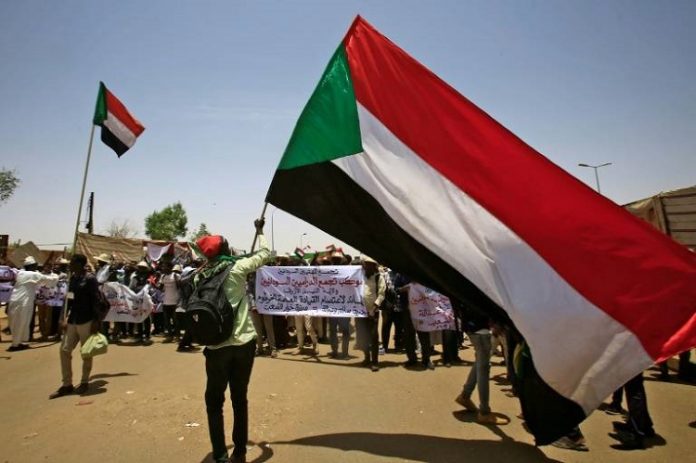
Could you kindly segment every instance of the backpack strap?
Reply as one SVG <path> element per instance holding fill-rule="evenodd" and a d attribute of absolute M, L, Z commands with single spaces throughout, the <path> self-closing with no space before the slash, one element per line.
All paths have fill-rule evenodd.
<path fill-rule="evenodd" d="M 207 278 L 216 278 L 222 274 L 225 274 L 222 278 L 222 283 L 224 286 L 224 280 L 226 280 L 234 264 L 233 262 L 228 265 L 224 266 L 220 269 L 214 273 L 208 276 Z M 197 295 L 201 287 L 198 284 L 202 273 L 200 273 L 195 276 L 193 282 L 194 288 L 193 292 L 194 291 Z"/>

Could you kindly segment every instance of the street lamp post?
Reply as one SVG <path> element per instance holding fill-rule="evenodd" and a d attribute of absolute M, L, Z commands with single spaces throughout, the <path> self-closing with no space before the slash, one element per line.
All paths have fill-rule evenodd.
<path fill-rule="evenodd" d="M 597 193 L 601 193 L 599 178 L 598 173 L 598 169 L 602 167 L 611 165 L 613 163 L 611 162 L 610 162 L 598 165 L 590 165 L 583 163 L 579 163 L 578 166 L 582 167 L 586 167 L 594 169 L 594 174 L 595 174 Z"/>
<path fill-rule="evenodd" d="M 305 233 L 300 234 L 300 248 L 302 251 L 303 247 L 303 237 L 307 235 L 306 231 Z"/>

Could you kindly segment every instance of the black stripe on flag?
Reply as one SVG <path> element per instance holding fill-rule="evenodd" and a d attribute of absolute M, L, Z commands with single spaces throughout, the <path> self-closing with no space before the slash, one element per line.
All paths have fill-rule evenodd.
<path fill-rule="evenodd" d="M 101 140 L 108 146 L 120 157 L 127 151 L 130 148 L 126 145 L 118 138 L 105 126 L 101 124 Z"/>
<path fill-rule="evenodd" d="M 402 229 L 388 214 L 377 201 L 333 163 L 326 162 L 276 172 L 269 190 L 266 201 L 321 229 L 327 233 L 347 243 L 392 269 L 405 275 L 422 284 L 461 301 L 469 307 L 486 312 L 492 319 L 511 324 L 509 318 L 503 310 L 447 262 L 447 256 L 438 256 Z M 525 417 L 538 445 L 545 445 L 566 434 L 586 417 L 579 404 L 561 396 L 540 379 L 533 367 L 527 367 L 526 374 L 519 378 Z"/>
<path fill-rule="evenodd" d="M 446 260 L 448 256 L 438 256 L 404 231 L 387 213 L 376 200 L 332 163 L 321 163 L 288 170 L 278 170 L 275 175 L 266 200 L 278 207 L 306 221 L 374 258 L 379 262 L 429 287 L 447 295 L 452 295 L 467 304 L 495 314 L 496 319 L 507 320 L 507 315 L 474 285 L 451 267 Z"/>

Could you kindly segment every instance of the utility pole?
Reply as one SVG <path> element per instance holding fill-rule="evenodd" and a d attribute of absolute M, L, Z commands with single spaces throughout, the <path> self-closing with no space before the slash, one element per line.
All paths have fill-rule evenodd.
<path fill-rule="evenodd" d="M 94 199 L 94 192 L 91 192 L 90 195 L 88 202 L 88 206 L 89 212 L 88 217 L 88 221 L 86 225 L 87 230 L 89 234 L 93 234 L 93 221 Z"/>

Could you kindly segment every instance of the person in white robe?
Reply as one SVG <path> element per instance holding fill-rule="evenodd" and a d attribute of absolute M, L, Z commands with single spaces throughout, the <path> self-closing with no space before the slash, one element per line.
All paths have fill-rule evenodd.
<path fill-rule="evenodd" d="M 54 287 L 58 281 L 58 275 L 54 274 L 46 274 L 36 271 L 38 267 L 36 260 L 30 256 L 24 260 L 24 270 L 20 270 L 17 274 L 13 291 L 8 306 L 9 323 L 12 335 L 12 341 L 11 346 L 7 349 L 9 352 L 23 350 L 30 347 L 23 343 L 29 340 L 30 334 L 30 325 L 34 312 L 35 299 L 37 291 L 37 287 L 43 285 L 49 287 Z"/>

